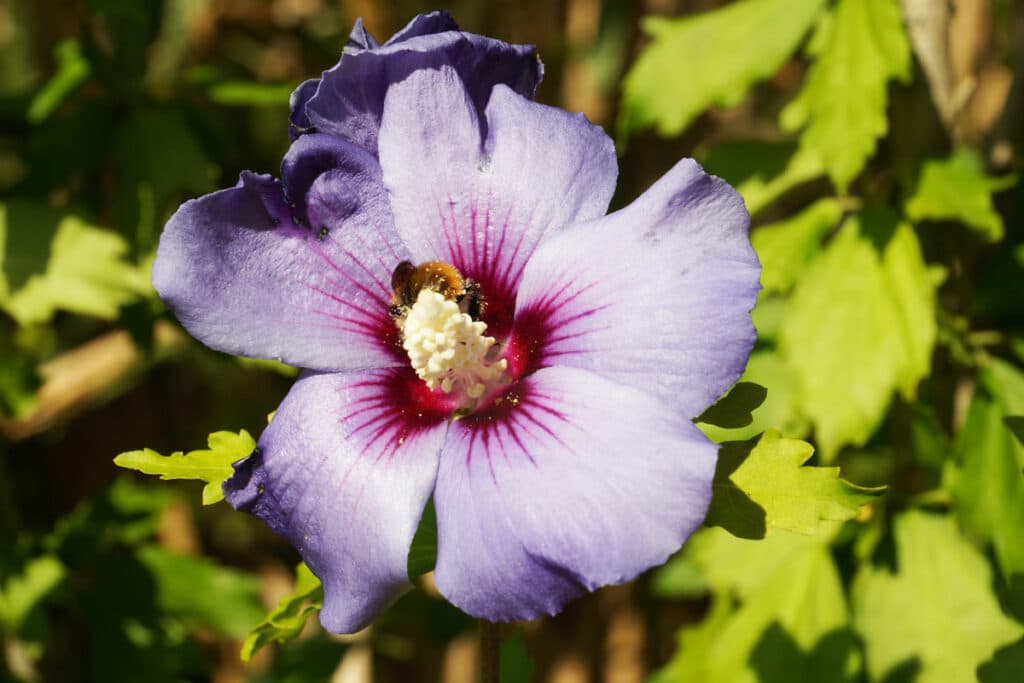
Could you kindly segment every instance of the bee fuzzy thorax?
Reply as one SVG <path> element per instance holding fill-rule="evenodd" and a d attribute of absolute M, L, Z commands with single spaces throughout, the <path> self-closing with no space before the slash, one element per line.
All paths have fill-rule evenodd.
<path fill-rule="evenodd" d="M 427 262 L 417 266 L 408 261 L 403 261 L 394 269 L 391 280 L 393 294 L 390 304 L 390 313 L 397 318 L 401 318 L 416 301 L 420 292 L 424 290 L 435 291 L 446 299 L 456 302 L 462 311 L 474 319 L 479 319 L 483 308 L 478 286 L 474 281 L 464 278 L 455 267 L 444 262 L 436 261 Z"/>

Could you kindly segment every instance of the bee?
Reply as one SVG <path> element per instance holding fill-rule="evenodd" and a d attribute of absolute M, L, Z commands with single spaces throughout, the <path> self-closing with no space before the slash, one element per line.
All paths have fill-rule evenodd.
<path fill-rule="evenodd" d="M 409 309 L 416 301 L 421 290 L 428 289 L 438 292 L 444 297 L 459 304 L 461 310 L 475 320 L 479 320 L 483 310 L 484 304 L 478 283 L 461 275 L 456 268 L 444 262 L 432 261 L 415 266 L 410 261 L 401 261 L 392 273 L 391 283 L 393 294 L 389 309 L 390 314 L 397 319 L 406 315 Z"/>

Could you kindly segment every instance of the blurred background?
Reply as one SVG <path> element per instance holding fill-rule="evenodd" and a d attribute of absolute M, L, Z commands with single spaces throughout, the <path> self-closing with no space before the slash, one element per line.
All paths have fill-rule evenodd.
<path fill-rule="evenodd" d="M 713 521 L 665 568 L 582 599 L 557 617 L 508 628 L 501 658 L 505 681 L 1024 681 L 1024 452 L 1019 441 L 1024 410 L 1024 196 L 1017 181 L 1024 133 L 1024 6 L 1011 0 L 544 0 L 427 3 L 416 0 L 0 0 L 0 637 L 0 681 L 139 682 L 475 681 L 476 623 L 440 599 L 427 576 L 368 630 L 353 637 L 329 637 L 315 621 L 315 594 L 300 589 L 287 617 L 296 637 L 239 660 L 241 643 L 294 588 L 298 554 L 255 520 L 220 503 L 203 507 L 197 482 L 162 482 L 114 467 L 114 456 L 146 447 L 165 454 L 206 448 L 208 434 L 222 430 L 258 434 L 297 374 L 293 368 L 213 353 L 188 337 L 152 292 L 148 271 L 163 223 L 182 201 L 235 183 L 241 169 L 276 173 L 287 146 L 287 96 L 299 82 L 333 66 L 357 16 L 381 42 L 418 13 L 447 8 L 464 30 L 537 46 L 546 68 L 538 100 L 586 115 L 617 139 L 621 173 L 614 207 L 628 203 L 685 155 L 736 185 L 750 207 L 766 287 L 754 316 L 760 335 L 746 378 L 768 389 L 750 424 L 702 424 L 716 441 L 748 440 L 771 428 L 817 448 L 805 469 L 796 461 L 785 514 L 758 498 L 760 528 L 738 530 Z M 836 513 L 828 496 L 804 500 L 809 468 L 830 466 L 857 485 L 889 487 Z M 806 524 L 785 520 L 810 509 Z M 839 488 L 833 470 L 815 469 Z"/>

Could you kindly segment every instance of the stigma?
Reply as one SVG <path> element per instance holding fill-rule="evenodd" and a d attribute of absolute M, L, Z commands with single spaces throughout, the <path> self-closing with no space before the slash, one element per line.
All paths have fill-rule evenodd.
<path fill-rule="evenodd" d="M 430 389 L 458 395 L 467 401 L 461 408 L 471 408 L 490 388 L 502 382 L 507 365 L 506 359 L 492 360 L 495 339 L 485 335 L 487 324 L 472 317 L 461 309 L 457 302 L 430 288 L 422 288 L 405 314 L 397 320 L 402 333 L 402 344 L 418 377 L 424 381 Z"/>

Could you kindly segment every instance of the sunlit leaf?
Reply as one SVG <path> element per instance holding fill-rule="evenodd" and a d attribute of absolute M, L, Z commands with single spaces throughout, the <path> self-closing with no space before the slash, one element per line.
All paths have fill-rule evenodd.
<path fill-rule="evenodd" d="M 63 100 L 89 77 L 91 70 L 91 65 L 82 53 L 79 43 L 75 40 L 64 40 L 57 45 L 54 51 L 57 64 L 57 71 L 33 99 L 26 114 L 30 123 L 39 123 L 44 120 L 60 105 Z"/>
<path fill-rule="evenodd" d="M 12 285 L 6 262 L 0 275 L 0 306 L 23 325 L 47 322 L 58 309 L 106 319 L 115 319 L 121 307 L 138 299 L 152 289 L 144 272 L 137 266 L 127 261 L 128 244 L 119 234 L 88 224 L 75 216 L 66 216 L 58 223 L 49 248 L 45 268 L 29 275 L 20 286 Z M 7 234 L 36 229 L 35 224 L 14 224 L 14 219 L 44 214 L 14 211 L 11 206 L 0 204 L 0 242 L 9 241 Z M 14 258 L 15 254 L 8 252 L 4 260 Z M 35 258 L 29 254 L 16 254 L 23 258 Z"/>
<path fill-rule="evenodd" d="M 994 208 L 992 194 L 1013 186 L 1016 182 L 1016 177 L 991 177 L 986 175 L 980 158 L 976 152 L 965 148 L 958 151 L 945 160 L 932 160 L 925 162 L 915 193 L 905 204 L 907 215 L 913 220 L 956 220 L 979 232 L 989 241 L 997 241 L 1003 237 L 1004 229 L 1002 218 Z"/>
<path fill-rule="evenodd" d="M 817 534 L 824 521 L 841 521 L 855 518 L 863 505 L 881 493 L 881 489 L 869 489 L 854 485 L 840 478 L 838 467 L 808 467 L 803 464 L 813 455 L 813 446 L 803 441 L 783 438 L 777 430 L 770 430 L 757 440 L 725 443 L 720 450 L 713 489 L 713 496 L 706 523 L 712 526 L 721 526 L 738 537 L 754 539 L 763 537 L 769 529 L 780 529 L 803 534 Z"/>
<path fill-rule="evenodd" d="M 996 649 L 1020 637 L 1024 629 L 1002 613 L 990 587 L 991 571 L 984 557 L 961 537 L 952 518 L 911 511 L 896 518 L 894 531 L 897 555 L 896 570 L 863 566 L 853 584 L 854 623 L 866 646 L 868 670 L 873 680 L 882 680 L 896 668 L 910 660 L 917 661 L 918 673 L 916 680 L 932 683 L 957 683 L 974 680 L 976 666 L 992 656 Z"/>
<path fill-rule="evenodd" d="M 766 291 L 788 291 L 802 274 L 806 265 L 821 248 L 822 238 L 839 223 L 843 213 L 842 203 L 833 198 L 826 198 L 817 201 L 798 213 L 784 220 L 758 227 L 752 233 L 752 243 L 762 264 L 761 282 Z"/>
<path fill-rule="evenodd" d="M 647 17 L 642 26 L 653 41 L 640 56 L 624 79 L 622 112 L 617 125 L 620 138 L 653 124 L 663 136 L 679 135 L 702 111 L 713 105 L 732 107 L 740 102 L 752 84 L 773 74 L 796 48 L 821 8 L 822 0 L 740 0 L 721 9 L 697 15 L 675 18 Z"/>
<path fill-rule="evenodd" d="M 166 613 L 182 618 L 194 624 L 205 626 L 230 637 L 240 638 L 263 617 L 264 611 L 259 599 L 258 582 L 255 577 L 236 570 L 216 565 L 210 559 L 174 553 L 151 544 L 137 550 L 137 557 L 151 573 L 156 585 L 158 604 Z"/>
<path fill-rule="evenodd" d="M 895 389 L 909 400 L 915 395 L 917 384 L 929 371 L 937 330 L 935 319 L 936 293 L 934 279 L 924 261 L 918 239 L 908 224 L 898 224 L 887 214 L 871 210 L 848 220 L 824 252 L 809 265 L 795 286 L 779 336 L 780 351 L 799 377 L 801 411 L 815 423 L 817 443 L 823 458 L 830 461 L 843 444 L 862 445 L 881 421 Z"/>
<path fill-rule="evenodd" d="M 221 431 L 210 434 L 208 442 L 209 448 L 186 453 L 176 452 L 166 456 L 150 449 L 126 452 L 115 457 L 114 462 L 118 466 L 148 474 L 159 475 L 163 480 L 180 479 L 202 480 L 206 483 L 202 496 L 204 506 L 223 500 L 222 483 L 233 474 L 232 464 L 252 454 L 256 443 L 246 430 L 237 433 Z"/>
<path fill-rule="evenodd" d="M 287 107 L 291 93 L 296 87 L 298 83 L 275 84 L 241 81 L 226 81 L 215 83 L 209 87 L 208 94 L 211 100 L 221 105 L 248 106 L 274 106 Z"/>
<path fill-rule="evenodd" d="M 10 577 L 0 588 L 0 624 L 9 633 L 15 633 L 19 630 L 31 611 L 49 594 L 61 584 L 67 573 L 65 567 L 57 557 L 52 555 L 44 555 L 28 561 L 21 571 Z"/>
<path fill-rule="evenodd" d="M 282 600 L 247 636 L 241 650 L 241 659 L 248 662 L 258 651 L 271 642 L 282 642 L 297 637 L 303 629 L 309 617 L 319 612 L 323 601 L 323 589 L 321 583 L 303 562 L 296 569 L 296 584 L 293 592 Z"/>
<path fill-rule="evenodd" d="M 710 683 L 750 682 L 787 683 L 794 681 L 844 681 L 852 678 L 857 670 L 855 644 L 847 628 L 848 611 L 839 575 L 827 545 L 819 539 L 781 532 L 761 541 L 744 541 L 717 529 L 706 529 L 692 539 L 686 553 L 707 575 L 716 592 L 709 615 L 699 625 L 681 630 L 677 655 L 652 679 L 658 683 L 700 681 Z M 731 609 L 732 596 L 739 598 L 739 608 Z"/>
<path fill-rule="evenodd" d="M 910 80 L 911 72 L 910 52 L 897 0 L 839 0 L 831 14 L 819 24 L 807 51 L 814 60 L 801 91 L 781 114 L 782 126 L 789 130 L 801 129 L 801 147 L 815 153 L 836 185 L 843 193 L 874 152 L 877 140 L 887 133 L 887 90 L 890 79 Z"/>
<path fill-rule="evenodd" d="M 957 503 L 957 512 L 964 525 L 980 538 L 992 543 L 1002 570 L 1007 576 L 1024 573 L 1024 473 L 1024 448 L 1007 428 L 1004 419 L 1008 410 L 1019 409 L 1024 401 L 1024 374 L 1009 364 L 995 359 L 981 371 L 981 380 L 988 392 L 978 392 L 972 401 L 966 421 L 958 436 L 956 450 L 959 467 L 948 484 Z"/>

